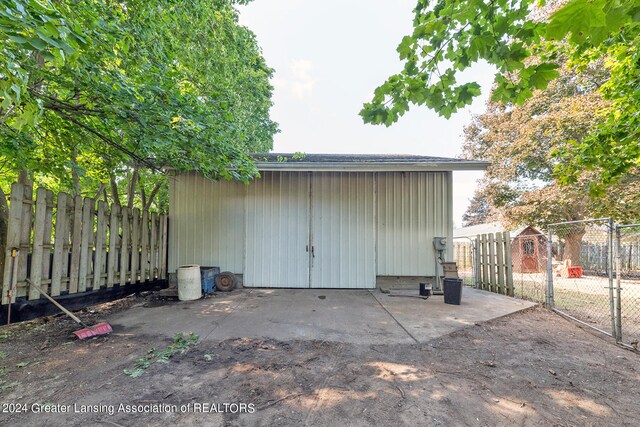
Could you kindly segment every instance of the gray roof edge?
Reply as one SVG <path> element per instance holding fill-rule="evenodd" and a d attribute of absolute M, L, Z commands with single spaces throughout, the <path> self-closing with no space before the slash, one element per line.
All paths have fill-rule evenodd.
<path fill-rule="evenodd" d="M 273 170 L 306 171 L 312 170 L 323 171 L 344 171 L 348 170 L 371 171 L 439 171 L 468 170 L 484 170 L 490 165 L 488 162 L 473 160 L 413 155 L 363 154 L 301 154 L 297 157 L 290 153 L 256 153 L 251 155 L 256 161 L 257 168 L 264 171 Z"/>

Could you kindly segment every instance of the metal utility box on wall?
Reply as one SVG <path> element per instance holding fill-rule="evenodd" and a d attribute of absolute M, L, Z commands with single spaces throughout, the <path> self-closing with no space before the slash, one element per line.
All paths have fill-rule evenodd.
<path fill-rule="evenodd" d="M 427 277 L 436 274 L 432 238 L 439 235 L 452 239 L 452 170 L 484 169 L 486 163 L 465 160 L 412 156 L 337 155 L 309 155 L 296 159 L 288 155 L 260 154 L 255 156 L 262 176 L 249 184 L 210 181 L 194 173 L 178 174 L 170 179 L 169 272 L 186 263 L 216 265 L 242 276 L 243 285 L 249 287 L 332 288 L 375 288 L 377 279 L 387 276 Z M 452 258 L 450 246 L 445 256 Z"/>

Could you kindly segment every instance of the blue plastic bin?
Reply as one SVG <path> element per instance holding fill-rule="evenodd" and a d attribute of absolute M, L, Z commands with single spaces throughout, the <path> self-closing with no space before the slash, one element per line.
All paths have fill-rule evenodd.
<path fill-rule="evenodd" d="M 220 267 L 200 267 L 201 277 L 201 282 L 202 290 L 204 294 L 212 294 L 215 290 L 215 278 L 218 273 L 220 273 Z"/>

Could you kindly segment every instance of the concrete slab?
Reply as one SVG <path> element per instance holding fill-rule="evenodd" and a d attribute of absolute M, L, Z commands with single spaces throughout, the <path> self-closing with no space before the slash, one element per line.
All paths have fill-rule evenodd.
<path fill-rule="evenodd" d="M 209 299 L 152 306 L 141 305 L 113 315 L 108 320 L 114 327 L 115 334 L 142 334 L 172 336 L 179 332 L 194 332 L 204 340 L 220 340 L 243 337 L 254 338 L 320 340 L 358 344 L 394 344 L 424 342 L 463 327 L 530 307 L 535 304 L 472 289 L 464 289 L 461 306 L 445 305 L 442 296 L 435 296 L 428 300 L 390 297 L 377 291 L 359 290 L 265 289 L 243 289 Z M 417 291 L 393 291 L 416 294 Z"/>
<path fill-rule="evenodd" d="M 532 302 L 513 298 L 485 291 L 464 287 L 460 305 L 445 304 L 443 295 L 432 296 L 427 300 L 416 298 L 394 297 L 378 292 L 371 292 L 391 316 L 393 316 L 416 341 L 422 343 L 471 325 L 507 315 L 537 305 Z M 392 291 L 392 295 L 418 295 L 417 289 L 413 291 Z"/>

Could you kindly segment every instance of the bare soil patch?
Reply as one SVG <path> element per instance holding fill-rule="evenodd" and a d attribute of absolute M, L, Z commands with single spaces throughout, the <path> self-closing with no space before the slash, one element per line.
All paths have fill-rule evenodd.
<path fill-rule="evenodd" d="M 239 338 L 216 342 L 202 342 L 182 353 L 179 348 L 166 360 L 156 363 L 157 355 L 173 343 L 163 337 L 130 334 L 125 330 L 116 330 L 112 335 L 87 341 L 74 341 L 69 335 L 76 325 L 61 316 L 0 329 L 0 405 L 0 425 L 105 425 L 118 426 L 167 424 L 249 426 L 328 425 L 639 425 L 640 377 L 640 355 L 623 349 L 545 309 L 536 308 L 468 328 L 421 345 L 357 345 L 319 341 L 282 341 Z M 162 304 L 155 297 L 130 298 L 82 314 L 90 323 L 108 319 L 108 314 L 135 304 Z M 37 408 L 53 408 L 70 405 L 72 411 L 96 404 L 102 413 L 33 413 L 34 403 Z M 143 357 L 152 362 L 137 379 L 123 373 Z M 160 408 L 161 413 L 132 413 L 116 412 L 121 403 L 145 409 Z M 28 410 L 17 412 L 15 405 L 10 413 L 9 404 L 20 404 Z M 115 414 L 108 414 L 108 405 L 114 405 Z M 179 408 L 190 404 L 186 412 Z"/>

